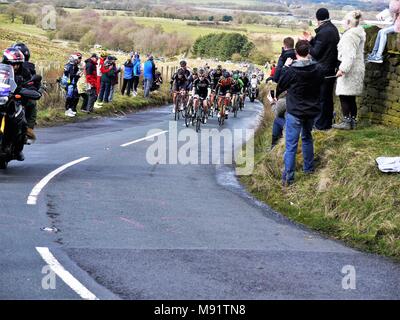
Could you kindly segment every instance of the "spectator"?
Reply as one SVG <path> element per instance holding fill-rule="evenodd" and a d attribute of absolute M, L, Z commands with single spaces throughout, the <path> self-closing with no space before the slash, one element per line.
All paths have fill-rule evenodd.
<path fill-rule="evenodd" d="M 386 46 L 388 34 L 395 33 L 393 32 L 400 33 L 400 0 L 391 0 L 389 5 L 389 9 L 393 16 L 394 24 L 388 27 L 381 29 L 378 33 L 372 53 L 368 57 L 368 62 L 379 63 L 383 63 L 383 59 L 382 55 Z"/>
<path fill-rule="evenodd" d="M 144 65 L 144 97 L 149 97 L 150 90 L 153 84 L 153 80 L 155 79 L 155 66 L 152 55 L 149 55 L 147 60 Z"/>
<path fill-rule="evenodd" d="M 103 51 L 102 51 L 100 55 L 100 59 L 98 60 L 97 71 L 97 87 L 96 85 L 97 90 L 97 94 L 98 96 L 100 91 L 101 85 L 101 81 L 102 75 L 101 68 L 103 67 L 104 63 L 108 56 L 107 52 Z"/>
<path fill-rule="evenodd" d="M 98 58 L 96 54 L 92 54 L 91 58 L 86 60 L 86 77 L 88 92 L 88 100 L 86 112 L 93 112 L 94 106 L 97 99 L 97 90 L 98 92 L 97 83 L 97 71 L 96 67 L 98 62 Z"/>
<path fill-rule="evenodd" d="M 85 62 L 81 61 L 78 65 L 78 70 L 79 81 L 78 79 L 77 86 L 78 94 L 82 99 L 81 111 L 86 113 L 87 112 L 88 98 L 87 89 L 88 91 L 85 69 Z"/>
<path fill-rule="evenodd" d="M 363 90 L 364 76 L 365 72 L 364 55 L 364 49 L 366 38 L 366 34 L 363 27 L 359 26 L 362 15 L 360 11 L 351 11 L 344 17 L 344 25 L 346 30 L 341 39 L 338 45 L 338 57 L 341 62 L 337 73 L 338 81 L 337 79 L 336 94 L 340 99 L 343 116 L 343 121 L 339 124 L 334 124 L 333 128 L 348 130 L 355 128 L 357 112 L 356 96 L 361 95 Z"/>
<path fill-rule="evenodd" d="M 101 84 L 100 93 L 98 99 L 98 103 L 101 107 L 104 99 L 104 102 L 108 103 L 109 99 L 112 82 L 115 76 L 115 72 L 113 64 L 113 60 L 111 56 L 109 56 L 101 68 L 102 77 L 101 78 Z"/>
<path fill-rule="evenodd" d="M 133 87 L 133 65 L 131 57 L 129 56 L 127 60 L 124 64 L 124 72 L 122 89 L 121 90 L 121 94 L 123 95 L 125 94 L 125 90 L 127 91 L 127 95 L 130 96 L 131 91 Z"/>
<path fill-rule="evenodd" d="M 338 30 L 332 23 L 330 19 L 329 11 L 325 8 L 321 8 L 316 12 L 316 17 L 318 21 L 318 27 L 316 30 L 316 37 L 311 37 L 310 33 L 304 32 L 304 39 L 310 41 L 311 46 L 310 53 L 313 58 L 320 64 L 324 72 L 324 76 L 332 76 L 336 74 L 336 69 L 338 65 L 338 53 L 337 48 L 340 38 Z M 333 121 L 334 104 L 333 101 L 333 92 L 336 79 L 334 78 L 323 79 L 320 96 L 321 104 L 321 113 L 316 119 L 315 127 L 319 130 L 326 130 L 331 129 Z"/>
<path fill-rule="evenodd" d="M 111 84 L 109 98 L 108 97 L 109 102 L 112 102 L 114 95 L 115 91 L 115 87 L 118 85 L 119 81 L 119 73 L 121 72 L 121 68 L 116 65 L 117 58 L 114 56 L 111 57 L 112 62 L 112 66 L 113 68 L 114 74 L 111 80 Z"/>
<path fill-rule="evenodd" d="M 75 54 L 70 56 L 68 64 L 65 65 L 64 70 L 63 80 L 62 81 L 65 85 L 66 92 L 65 115 L 69 117 L 75 117 L 76 111 L 77 100 L 79 100 L 79 97 L 77 89 L 77 84 L 79 77 L 79 70 L 78 66 L 79 62 L 79 57 Z"/>
<path fill-rule="evenodd" d="M 137 54 L 134 56 L 133 67 L 133 95 L 136 96 L 137 96 L 137 90 L 141 73 L 141 62 L 139 54 Z"/>
<path fill-rule="evenodd" d="M 286 91 L 287 91 L 286 133 L 286 148 L 284 158 L 283 184 L 286 186 L 292 184 L 294 180 L 298 142 L 300 134 L 302 138 L 302 150 L 304 161 L 304 171 L 311 174 L 314 170 L 314 150 L 312 134 L 312 130 L 315 117 L 320 113 L 320 87 L 322 83 L 323 75 L 323 71 L 319 65 L 309 57 L 310 49 L 310 45 L 308 41 L 304 40 L 299 40 L 295 46 L 297 60 L 293 62 L 292 58 L 288 58 L 282 70 L 282 74 L 277 89 L 277 96 Z"/>
<path fill-rule="evenodd" d="M 271 65 L 271 69 L 269 77 L 266 79 L 266 83 L 267 83 L 272 80 L 274 80 L 274 79 L 276 72 L 277 67 L 275 63 L 274 63 Z"/>
<path fill-rule="evenodd" d="M 278 143 L 280 139 L 283 135 L 284 126 L 285 122 L 286 102 L 286 96 L 282 96 L 278 101 L 272 103 L 272 108 L 274 112 L 275 116 L 272 132 L 272 136 L 271 149 L 273 149 Z M 296 57 L 296 53 L 294 47 L 294 39 L 290 37 L 286 37 L 283 42 L 283 46 L 281 55 L 279 58 L 275 73 L 273 77 L 273 81 L 277 83 L 279 82 L 283 66 L 285 65 L 286 61 L 290 58 L 295 61 Z"/>
<path fill-rule="evenodd" d="M 161 72 L 157 70 L 157 66 L 155 69 L 155 78 L 153 82 L 153 85 L 151 91 L 154 91 L 159 90 L 159 89 L 163 82 L 163 80 Z"/>

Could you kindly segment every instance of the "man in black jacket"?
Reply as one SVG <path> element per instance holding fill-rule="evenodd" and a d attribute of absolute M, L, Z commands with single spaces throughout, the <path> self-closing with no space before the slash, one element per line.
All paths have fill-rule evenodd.
<path fill-rule="evenodd" d="M 296 155 L 300 133 L 302 138 L 302 149 L 304 161 L 304 172 L 309 173 L 314 172 L 314 152 L 312 132 L 315 117 L 319 115 L 320 111 L 320 101 L 319 94 L 324 72 L 320 66 L 314 61 L 309 58 L 310 45 L 308 41 L 300 39 L 296 45 L 296 49 L 297 61 L 288 58 L 282 70 L 282 75 L 278 84 L 277 91 L 277 96 L 286 91 L 287 91 L 286 122 L 286 148 L 284 158 L 285 168 L 283 174 L 283 182 L 285 186 L 293 183 L 296 164 Z"/>
<path fill-rule="evenodd" d="M 310 53 L 313 58 L 320 64 L 324 72 L 324 76 L 332 76 L 336 74 L 336 69 L 338 66 L 338 53 L 337 46 L 340 40 L 340 36 L 338 30 L 335 25 L 332 24 L 328 10 L 324 8 L 320 8 L 316 13 L 316 17 L 318 21 L 318 27 L 315 31 L 317 36 L 312 37 L 308 34 L 305 34 L 305 40 L 310 41 L 311 46 Z M 326 130 L 331 129 L 333 120 L 334 105 L 333 100 L 333 92 L 336 79 L 334 78 L 330 78 L 328 79 L 324 79 L 321 89 L 320 97 L 321 99 L 321 113 L 316 119 L 315 127 L 320 130 Z"/>

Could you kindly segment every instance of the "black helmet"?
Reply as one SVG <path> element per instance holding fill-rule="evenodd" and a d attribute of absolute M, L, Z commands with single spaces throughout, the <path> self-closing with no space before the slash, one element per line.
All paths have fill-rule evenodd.
<path fill-rule="evenodd" d="M 30 51 L 28 47 L 23 43 L 17 43 L 12 46 L 12 47 L 21 51 L 23 54 L 25 58 L 25 61 L 29 61 L 30 59 Z"/>
<path fill-rule="evenodd" d="M 5 50 L 3 54 L 3 58 L 2 63 L 7 64 L 13 65 L 18 64 L 22 64 L 25 60 L 25 58 L 23 54 L 19 49 L 13 48 L 9 48 Z"/>
<path fill-rule="evenodd" d="M 204 69 L 202 68 L 200 68 L 198 72 L 198 75 L 201 76 L 205 76 L 206 73 Z"/>
<path fill-rule="evenodd" d="M 182 67 L 186 67 L 187 65 L 186 61 L 185 60 L 181 60 L 183 61 L 180 61 L 180 66 Z"/>

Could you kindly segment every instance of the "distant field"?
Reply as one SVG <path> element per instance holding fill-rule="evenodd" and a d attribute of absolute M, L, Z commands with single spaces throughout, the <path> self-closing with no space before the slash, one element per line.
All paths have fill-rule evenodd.
<path fill-rule="evenodd" d="M 192 26 L 188 25 L 188 22 L 197 22 L 186 20 L 145 17 L 126 16 L 124 11 L 116 11 L 116 16 L 107 16 L 106 19 L 130 19 L 141 25 L 151 27 L 158 25 L 162 27 L 164 31 L 169 33 L 176 32 L 185 35 L 194 42 L 198 37 L 206 35 L 210 33 L 233 32 L 238 32 L 242 34 L 246 34 L 252 41 L 262 36 L 267 35 L 271 36 L 273 52 L 277 54 L 280 53 L 282 39 L 287 36 L 297 36 L 302 32 L 298 29 L 291 30 L 293 29 L 285 27 L 280 28 L 263 25 L 254 24 L 248 25 L 247 24 L 241 25 L 232 24 L 232 25 L 216 27 L 212 26 Z M 70 12 L 75 12 L 80 9 L 65 9 Z M 266 43 L 265 46 L 272 46 Z M 102 10 L 97 10 L 98 12 L 102 12 Z"/>

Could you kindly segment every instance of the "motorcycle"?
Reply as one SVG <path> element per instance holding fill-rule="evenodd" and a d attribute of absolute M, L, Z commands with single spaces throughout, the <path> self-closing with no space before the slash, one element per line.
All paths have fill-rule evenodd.
<path fill-rule="evenodd" d="M 249 97 L 251 102 L 254 102 L 258 95 L 258 89 L 257 85 L 253 84 L 252 84 L 249 89 Z"/>
<path fill-rule="evenodd" d="M 9 162 L 16 159 L 16 155 L 20 153 L 27 141 L 26 134 L 27 127 L 24 109 L 23 102 L 27 100 L 39 100 L 42 94 L 38 91 L 31 88 L 42 77 L 38 76 L 34 76 L 30 81 L 18 86 L 15 80 L 14 70 L 12 66 L 4 64 L 0 64 L 0 144 L 0 169 L 6 169 Z"/>

